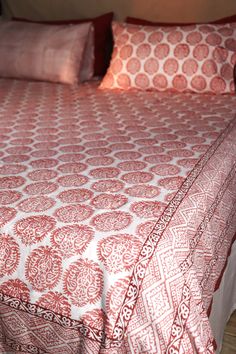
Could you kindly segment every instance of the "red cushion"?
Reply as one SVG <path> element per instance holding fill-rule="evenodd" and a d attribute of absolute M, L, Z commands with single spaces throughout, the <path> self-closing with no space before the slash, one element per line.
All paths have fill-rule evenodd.
<path fill-rule="evenodd" d="M 179 26 L 195 24 L 195 23 L 176 23 L 170 22 L 172 23 L 158 22 L 154 22 L 143 19 L 136 18 L 132 17 L 126 17 L 126 22 L 131 24 L 140 25 L 159 26 Z M 229 23 L 236 22 L 236 15 L 233 15 L 228 17 L 222 18 L 214 21 L 208 22 L 214 24 Z"/>
<path fill-rule="evenodd" d="M 210 22 L 216 24 L 220 24 L 231 23 L 236 22 L 236 14 L 228 17 L 226 17 Z"/>
<path fill-rule="evenodd" d="M 94 76 L 101 76 L 105 74 L 107 69 L 109 65 L 112 49 L 112 37 L 111 24 L 113 17 L 113 12 L 111 12 L 94 18 L 86 19 L 58 20 L 60 21 L 38 21 L 41 23 L 46 24 L 57 25 L 74 24 L 78 24 L 86 22 L 92 22 L 94 27 L 94 40 L 95 44 L 94 53 L 95 57 L 94 68 Z M 13 18 L 13 20 L 20 21 L 33 22 L 37 22 L 29 20 L 20 18 Z"/>
<path fill-rule="evenodd" d="M 156 22 L 150 21 L 143 19 L 136 18 L 130 17 L 126 17 L 126 22 L 131 24 L 138 25 L 156 26 L 172 26 L 185 25 L 189 25 L 193 23 L 174 23 Z"/>

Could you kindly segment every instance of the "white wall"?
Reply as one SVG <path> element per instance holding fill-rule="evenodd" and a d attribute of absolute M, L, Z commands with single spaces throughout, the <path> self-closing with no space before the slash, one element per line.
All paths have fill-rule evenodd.
<path fill-rule="evenodd" d="M 91 17 L 102 14 L 109 11 L 114 11 L 116 19 L 120 20 L 124 19 L 127 15 L 136 17 L 145 18 L 151 20 L 157 20 L 169 22 L 174 21 L 179 21 L 186 22 L 191 21 L 204 22 L 231 15 L 236 14 L 236 0 L 3 0 L 3 10 L 9 17 L 10 15 L 38 20 L 43 19 L 58 19 L 81 18 Z"/>

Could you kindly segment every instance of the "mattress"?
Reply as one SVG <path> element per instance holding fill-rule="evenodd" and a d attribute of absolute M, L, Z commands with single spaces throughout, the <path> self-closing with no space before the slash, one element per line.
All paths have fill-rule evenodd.
<path fill-rule="evenodd" d="M 208 317 L 214 292 L 220 282 L 236 232 L 236 180 L 235 173 L 236 151 L 236 95 L 211 95 L 166 93 L 134 91 L 127 92 L 98 90 L 98 82 L 87 83 L 74 88 L 57 84 L 8 80 L 1 79 L 0 84 L 0 266 L 1 281 L 0 286 L 1 353 L 61 353 L 65 354 L 84 353 L 149 353 L 215 353 L 215 343 Z"/>

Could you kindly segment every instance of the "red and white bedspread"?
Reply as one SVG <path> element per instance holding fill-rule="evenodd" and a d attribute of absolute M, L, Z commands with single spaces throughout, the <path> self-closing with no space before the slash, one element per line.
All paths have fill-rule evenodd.
<path fill-rule="evenodd" d="M 102 91 L 97 89 L 97 83 L 84 84 L 76 88 L 54 84 L 0 80 L 0 277 L 1 353 L 75 354 L 162 353 L 214 353 L 214 344 L 207 314 L 210 308 L 213 293 L 221 276 L 236 231 L 236 184 L 235 171 L 236 149 L 236 96 L 220 95 L 175 94 L 171 93 Z"/>

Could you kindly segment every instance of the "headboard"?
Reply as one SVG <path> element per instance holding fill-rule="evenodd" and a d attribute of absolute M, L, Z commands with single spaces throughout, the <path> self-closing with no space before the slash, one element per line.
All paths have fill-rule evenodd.
<path fill-rule="evenodd" d="M 9 17 L 13 16 L 27 18 L 34 20 L 53 20 L 77 18 L 85 18 L 97 16 L 110 11 L 114 12 L 116 20 L 122 20 L 127 16 L 139 17 L 144 19 L 168 22 L 205 22 L 227 16 L 236 14 L 236 0 L 85 0 L 87 1 L 74 0 L 2 0 L 3 12 L 4 16 Z"/>

